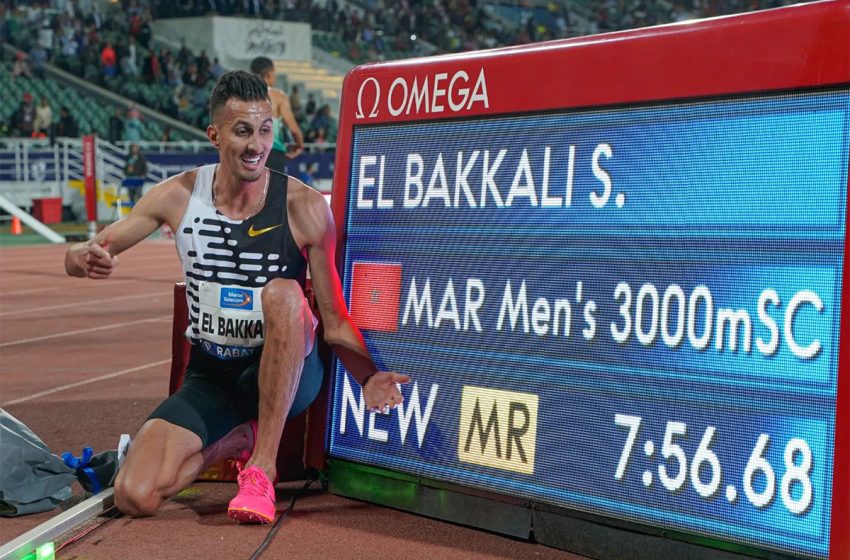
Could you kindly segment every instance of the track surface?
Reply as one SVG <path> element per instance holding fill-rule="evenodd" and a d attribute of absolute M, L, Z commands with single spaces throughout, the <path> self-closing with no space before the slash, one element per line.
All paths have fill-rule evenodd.
<path fill-rule="evenodd" d="M 78 455 L 85 445 L 97 452 L 116 448 L 121 433 L 134 434 L 149 413 L 167 395 L 170 358 L 173 283 L 182 277 L 172 241 L 147 241 L 121 255 L 119 265 L 110 281 L 67 278 L 63 266 L 64 244 L 0 248 L 0 406 L 30 427 L 56 455 L 69 450 Z M 262 558 L 335 559 L 359 558 L 448 559 L 533 558 L 582 560 L 578 555 L 340 497 L 314 490 L 300 498 Z M 166 505 L 158 517 L 144 519 L 121 518 L 108 523 L 57 553 L 57 558 L 82 560 L 185 559 L 248 559 L 267 534 L 268 527 L 237 526 L 227 518 L 226 508 L 237 487 L 229 483 L 196 483 Z M 58 514 L 59 509 L 22 518 L 0 519 L 0 543 L 4 543 Z M 278 485 L 278 511 L 283 511 L 300 482 Z"/>

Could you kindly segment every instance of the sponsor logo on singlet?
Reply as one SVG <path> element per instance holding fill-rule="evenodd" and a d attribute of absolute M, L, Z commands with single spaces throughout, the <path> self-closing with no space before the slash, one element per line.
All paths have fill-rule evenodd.
<path fill-rule="evenodd" d="M 226 287 L 222 287 L 220 294 L 220 308 L 227 308 L 249 310 L 253 310 L 253 298 L 251 292 L 248 290 Z"/>

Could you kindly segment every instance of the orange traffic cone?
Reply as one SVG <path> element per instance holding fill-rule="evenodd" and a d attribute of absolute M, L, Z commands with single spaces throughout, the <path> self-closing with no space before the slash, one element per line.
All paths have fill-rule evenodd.
<path fill-rule="evenodd" d="M 13 216 L 11 223 L 11 235 L 22 235 L 23 231 L 22 225 L 20 220 L 17 216 Z"/>

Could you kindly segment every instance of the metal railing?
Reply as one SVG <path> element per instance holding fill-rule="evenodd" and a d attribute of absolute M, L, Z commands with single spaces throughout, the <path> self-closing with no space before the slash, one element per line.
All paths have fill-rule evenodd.
<path fill-rule="evenodd" d="M 73 198 L 70 182 L 83 180 L 82 138 L 57 138 L 52 144 L 49 139 L 0 139 L 0 194 L 4 194 L 17 205 L 26 207 L 30 205 L 33 198 L 44 197 L 61 197 L 66 204 Z M 96 179 L 101 188 L 113 188 L 116 195 L 126 177 L 124 167 L 129 151 L 126 147 L 117 145 L 98 139 L 96 143 Z M 168 172 L 164 167 L 149 163 L 147 167 L 146 181 L 156 183 L 167 178 Z"/>
<path fill-rule="evenodd" d="M 82 138 L 61 138 L 51 139 L 0 138 L 0 193 L 8 197 L 16 204 L 27 207 L 33 198 L 44 197 L 61 197 L 66 205 L 71 195 L 70 182 L 83 180 Z M 131 142 L 121 142 L 114 144 L 98 138 L 96 142 L 96 179 L 102 188 L 113 188 L 116 195 L 126 177 L 124 169 Z M 196 154 L 214 152 L 207 141 L 163 142 L 142 142 L 134 142 L 147 152 Z M 148 161 L 145 179 L 147 183 L 157 183 L 176 173 L 187 169 L 185 165 L 158 165 Z M 304 152 L 313 154 L 335 151 L 335 144 L 306 144 Z"/>

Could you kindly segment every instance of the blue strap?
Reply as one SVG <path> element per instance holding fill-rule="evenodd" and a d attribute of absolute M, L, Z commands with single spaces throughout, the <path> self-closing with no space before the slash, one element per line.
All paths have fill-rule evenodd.
<path fill-rule="evenodd" d="M 70 468 L 75 470 L 79 477 L 81 470 L 91 484 L 93 494 L 101 493 L 101 485 L 94 471 L 88 466 L 93 455 L 93 451 L 91 447 L 84 447 L 81 457 L 76 457 L 70 452 L 63 453 L 62 457 L 64 464 Z"/>

